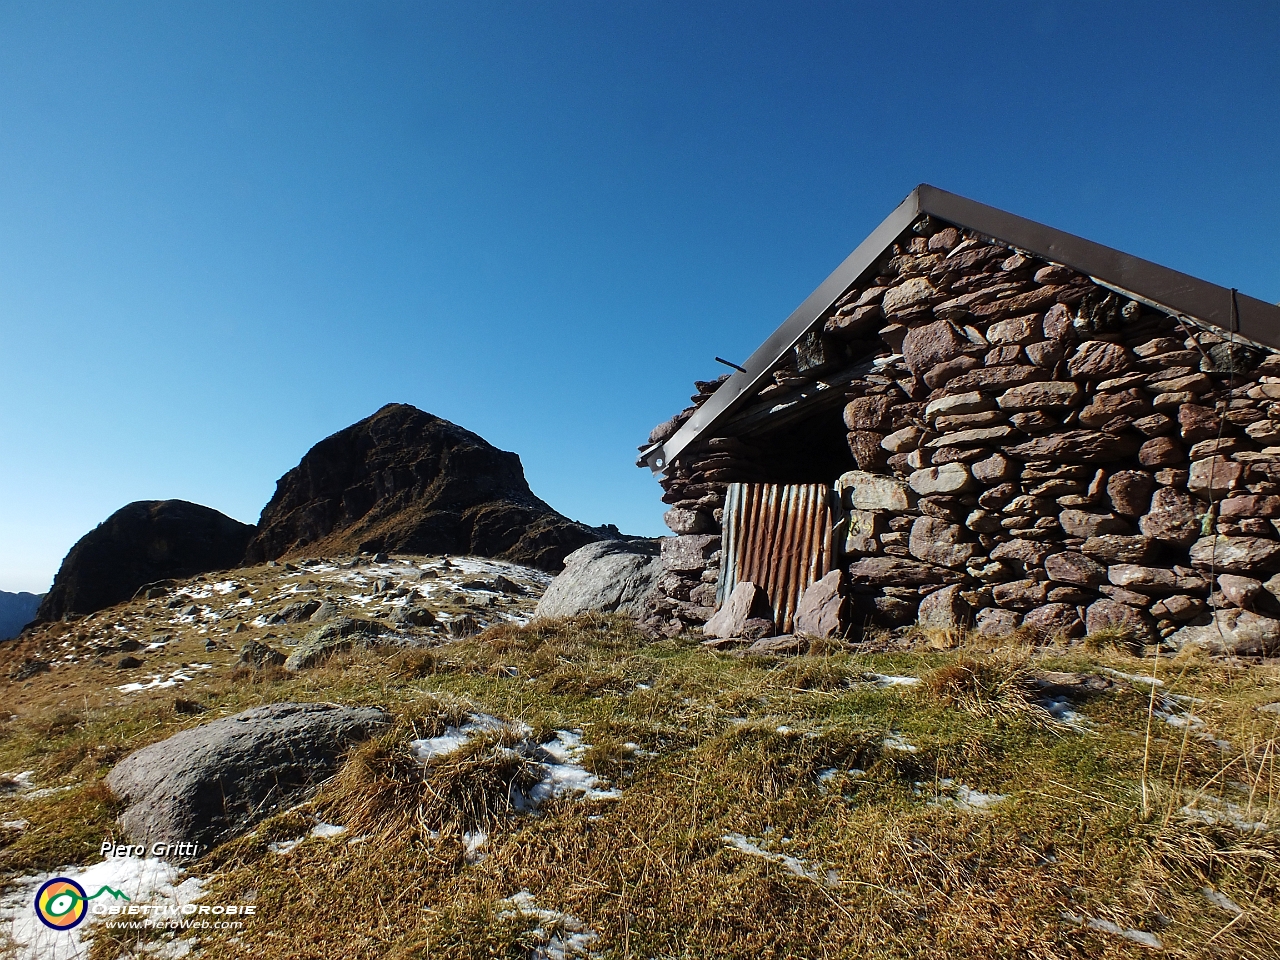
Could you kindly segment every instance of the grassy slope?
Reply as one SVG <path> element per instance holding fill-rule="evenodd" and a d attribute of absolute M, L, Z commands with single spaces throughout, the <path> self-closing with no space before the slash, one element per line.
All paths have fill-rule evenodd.
<path fill-rule="evenodd" d="M 834 652 L 785 660 L 749 660 L 708 652 L 689 640 L 649 644 L 620 619 L 588 618 L 573 622 L 492 629 L 481 637 L 428 650 L 362 651 L 300 676 L 212 669 L 184 686 L 180 697 L 207 709 L 198 715 L 174 711 L 174 690 L 147 691 L 132 704 L 33 705 L 4 727 L 0 770 L 35 769 L 39 785 L 70 784 L 72 789 L 36 800 L 0 799 L 0 819 L 26 818 L 30 828 L 5 834 L 0 869 L 20 874 L 93 861 L 116 811 L 99 781 L 123 752 L 218 715 L 281 699 L 387 705 L 399 718 L 396 732 L 361 749 L 345 772 L 308 803 L 194 863 L 218 900 L 256 899 L 261 915 L 237 938 L 203 940 L 208 957 L 522 957 L 556 931 L 552 922 L 514 913 L 504 899 L 528 889 L 539 907 L 571 915 L 599 936 L 589 945 L 598 955 L 649 957 L 970 957 L 1147 956 L 1151 949 L 1112 933 L 1084 929 L 1074 915 L 1155 933 L 1175 956 L 1280 957 L 1280 839 L 1189 820 L 1178 812 L 1193 794 L 1231 799 L 1274 825 L 1280 815 L 1275 757 L 1280 718 L 1252 708 L 1280 698 L 1280 670 L 1188 660 L 1158 664 L 1167 689 L 1204 699 L 1193 708 L 1229 751 L 1150 715 L 1147 688 L 1122 680 L 1078 706 L 1092 726 L 1087 733 L 1065 728 L 1027 706 L 1015 679 L 1028 669 L 1091 670 L 1104 664 L 1137 675 L 1153 665 L 1111 650 L 952 650 L 880 655 Z M 492 741 L 481 741 L 422 776 L 404 753 L 409 736 L 435 734 L 468 707 L 529 724 L 545 739 L 556 729 L 578 728 L 593 746 L 587 765 L 622 790 L 617 800 L 556 799 L 538 817 L 503 812 L 503 783 L 518 773 Z M 315 818 L 359 827 L 338 839 L 308 839 L 285 855 L 269 851 L 268 841 L 302 836 Z M 747 855 L 724 842 L 729 832 L 807 862 L 814 875 L 798 877 L 778 861 Z M 946 778 L 1009 798 L 981 813 L 949 804 Z M 465 858 L 461 831 L 477 827 L 491 835 L 478 863 Z M 868 673 L 921 675 L 922 685 L 878 687 L 863 680 Z M 1246 911 L 1240 917 L 1205 900 L 1203 887 L 1218 889 Z M 126 944 L 98 935 L 93 954 L 114 959 Z M 817 774 L 829 768 L 866 770 L 820 783 Z M 914 753 L 883 746 L 892 733 L 918 748 Z"/>

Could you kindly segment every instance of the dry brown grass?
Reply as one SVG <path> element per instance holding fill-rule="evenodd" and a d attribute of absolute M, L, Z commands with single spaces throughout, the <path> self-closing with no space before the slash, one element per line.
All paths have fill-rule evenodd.
<path fill-rule="evenodd" d="M 425 763 L 413 754 L 403 733 L 386 735 L 355 749 L 335 781 L 317 803 L 317 810 L 359 834 L 370 835 L 382 843 L 393 838 L 430 838 L 441 833 L 492 829 L 496 820 L 519 814 L 529 791 L 542 779 L 538 763 L 520 748 L 520 736 L 510 728 L 478 735 L 459 750 Z"/>
<path fill-rule="evenodd" d="M 930 672 L 923 679 L 922 688 L 925 694 L 945 706 L 958 708 L 976 716 L 987 718 L 997 724 L 1019 721 L 1031 722 L 1050 728 L 1061 726 L 1035 699 L 1034 673 L 1031 667 L 1033 657 L 1023 649 L 1012 648 L 980 656 L 962 654 L 949 663 Z"/>
<path fill-rule="evenodd" d="M 279 814 L 195 864 L 215 899 L 256 901 L 263 917 L 236 939 L 214 933 L 200 939 L 205 956 L 237 960 L 528 957 L 568 923 L 514 912 L 507 898 L 528 889 L 540 908 L 575 917 L 596 936 L 589 948 L 602 957 L 959 957 L 1150 957 L 1149 948 L 1069 918 L 1091 918 L 1157 935 L 1169 956 L 1277 958 L 1280 909 L 1276 751 L 1280 719 L 1254 708 L 1280 698 L 1280 671 L 1273 666 L 1241 668 L 1189 657 L 1158 665 L 1163 694 L 1197 698 L 1174 702 L 1203 720 L 1203 728 L 1178 727 L 1153 712 L 1148 686 L 1122 680 L 1078 706 L 1089 732 L 1049 725 L 1027 680 L 1043 669 L 1150 674 L 1152 665 L 1116 648 L 1033 648 L 1018 639 L 874 654 L 837 650 L 791 659 L 740 659 L 714 654 L 686 641 L 649 642 L 612 617 L 498 629 L 430 650 L 362 651 L 301 675 L 239 677 L 223 666 L 182 691 L 206 713 L 178 713 L 171 692 L 108 709 L 29 688 L 42 710 L 20 717 L 0 746 L 0 769 L 40 768 L 41 786 L 105 773 L 93 747 L 142 745 L 188 725 L 274 699 L 384 704 L 398 717 L 395 731 L 355 751 L 342 772 L 299 808 Z M 585 764 L 621 791 L 616 800 L 557 798 L 533 816 L 513 810 L 510 800 L 533 773 L 511 730 L 494 732 L 424 767 L 408 749 L 408 740 L 438 735 L 472 711 L 527 725 L 538 742 L 557 729 L 578 728 L 591 747 Z M 36 802 L 4 795 L 5 816 L 27 816 L 34 829 L 0 852 L 5 865 L 37 870 L 91 853 L 116 811 L 86 791 Z M 1184 810 L 1198 796 L 1210 812 L 1225 803 L 1274 829 L 1254 833 L 1192 819 Z M 271 842 L 304 838 L 318 818 L 348 827 L 344 837 L 305 840 L 285 854 L 271 851 Z M 955 783 L 1006 799 L 979 810 L 960 804 Z M 880 687 L 866 681 L 873 673 L 922 676 L 917 687 Z M 490 834 L 477 859 L 465 855 L 461 834 L 479 828 Z M 726 835 L 742 834 L 773 857 L 753 856 L 727 844 Z M 96 956 L 116 960 L 130 941 L 102 939 Z M 1205 887 L 1241 905 L 1238 917 L 1206 899 Z M 805 864 L 804 876 L 789 870 L 783 854 Z M 915 752 L 885 745 L 891 734 Z"/>

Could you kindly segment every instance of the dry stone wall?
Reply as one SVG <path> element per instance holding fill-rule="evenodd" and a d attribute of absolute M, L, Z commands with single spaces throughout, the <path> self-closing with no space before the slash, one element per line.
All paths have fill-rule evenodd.
<path fill-rule="evenodd" d="M 845 293 L 816 334 L 785 358 L 768 391 L 824 375 L 823 365 L 875 357 L 873 372 L 850 384 L 844 416 L 851 462 L 838 481 L 846 517 L 843 541 L 853 626 L 970 625 L 989 634 L 1024 628 L 1046 636 L 1118 630 L 1137 643 L 1197 643 L 1221 652 L 1255 653 L 1280 648 L 1280 375 L 1280 356 L 1103 288 L 1087 277 L 945 224 L 922 222 L 878 262 L 874 275 Z M 668 524 L 677 535 L 663 551 L 682 557 L 668 572 L 645 618 L 651 629 L 669 634 L 705 621 L 713 611 L 721 507 L 728 482 L 773 479 L 767 433 L 711 439 L 684 456 L 663 480 Z M 693 406 L 655 430 L 650 442 L 667 439 L 719 384 L 699 383 Z"/>

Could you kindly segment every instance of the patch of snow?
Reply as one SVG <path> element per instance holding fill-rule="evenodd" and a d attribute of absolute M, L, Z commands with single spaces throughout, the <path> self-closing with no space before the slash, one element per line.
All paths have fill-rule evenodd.
<path fill-rule="evenodd" d="M 0 899 L 0 923 L 7 923 L 17 960 L 72 960 L 86 955 L 94 925 L 100 918 L 94 912 L 95 903 L 90 904 L 83 922 L 68 931 L 56 931 L 43 924 L 34 910 L 34 899 L 40 887 L 55 875 L 77 881 L 91 901 L 101 897 L 114 904 L 116 898 L 104 888 L 111 888 L 124 894 L 131 905 L 153 903 L 162 907 L 179 907 L 199 899 L 204 893 L 202 881 L 192 877 L 183 878 L 184 869 L 159 858 L 109 858 L 87 867 L 64 866 L 48 875 L 17 878 Z"/>
<path fill-rule="evenodd" d="M 1244 909 L 1222 893 L 1210 887 L 1206 886 L 1201 889 L 1202 894 L 1209 902 L 1227 912 L 1232 914 L 1239 915 L 1244 913 Z"/>
<path fill-rule="evenodd" d="M 823 883 L 829 886 L 837 886 L 841 882 L 839 876 L 832 870 L 824 871 L 796 857 L 769 851 L 743 835 L 736 833 L 723 834 L 722 839 L 726 844 L 744 854 L 761 858 L 778 863 L 794 875 Z"/>
<path fill-rule="evenodd" d="M 543 772 L 543 778 L 529 790 L 527 797 L 513 797 L 513 802 L 528 809 L 535 809 L 548 799 L 566 794 L 578 794 L 588 799 L 606 799 L 621 796 L 619 790 L 603 788 L 600 780 L 580 764 L 590 746 L 582 742 L 580 731 L 559 730 L 554 739 L 544 744 L 536 744 L 528 740 L 533 730 L 523 723 L 507 724 L 487 714 L 472 714 L 466 723 L 459 726 L 448 726 L 441 736 L 410 741 L 409 745 L 417 758 L 425 762 L 456 752 L 477 735 L 506 728 L 512 730 L 521 740 L 512 750 L 539 763 Z"/>
<path fill-rule="evenodd" d="M 522 917 L 538 920 L 538 925 L 531 933 L 544 943 L 534 948 L 532 956 L 535 960 L 566 960 L 573 957 L 594 957 L 590 946 L 599 937 L 575 916 L 556 911 L 538 908 L 531 893 L 526 888 L 503 902 L 510 906 L 498 912 L 499 917 L 506 919 Z"/>
<path fill-rule="evenodd" d="M 50 796 L 73 789 L 73 785 L 63 785 L 65 786 L 48 787 L 32 790 L 25 794 L 25 799 L 32 800 L 39 799 Z"/>
<path fill-rule="evenodd" d="M 1116 678 L 1126 680 L 1136 683 L 1158 686 L 1163 686 L 1165 681 L 1150 676 L 1136 675 L 1123 672 L 1109 668 L 1103 667 L 1100 671 Z"/>
<path fill-rule="evenodd" d="M 866 775 L 866 771 L 859 768 L 851 768 L 844 770 L 832 767 L 818 771 L 816 778 L 822 793 L 826 793 L 830 788 L 830 783 L 838 777 L 846 777 L 850 779 L 857 779 Z"/>
<path fill-rule="evenodd" d="M 223 595 L 231 593 L 240 586 L 236 581 L 228 580 L 216 583 L 212 585 L 212 590 L 217 593 Z"/>
<path fill-rule="evenodd" d="M 463 843 L 465 854 L 465 858 L 468 863 L 476 863 L 483 859 L 484 855 L 478 851 L 488 841 L 488 834 L 480 830 L 474 831 L 465 831 L 463 835 Z"/>
<path fill-rule="evenodd" d="M 1160 695 L 1153 705 L 1154 715 L 1166 723 L 1178 729 L 1185 729 L 1196 736 L 1198 740 L 1215 745 L 1221 750 L 1225 751 L 1231 748 L 1231 742 L 1216 738 L 1210 733 L 1204 720 L 1181 708 L 1179 702 L 1194 702 L 1193 698 Z"/>
<path fill-rule="evenodd" d="M 28 821 L 24 819 L 18 819 L 14 820 L 7 820 L 0 823 L 0 829 L 14 830 L 19 831 L 26 829 L 29 825 Z"/>
<path fill-rule="evenodd" d="M 868 682 L 876 686 L 881 688 L 893 686 L 911 686 L 918 685 L 921 681 L 919 677 L 909 676 L 885 675 L 872 673 L 864 675 L 864 679 Z"/>
<path fill-rule="evenodd" d="M 330 839 L 344 835 L 347 831 L 346 827 L 322 822 L 318 822 L 303 836 L 269 843 L 268 848 L 271 852 L 281 855 L 289 853 L 308 838 Z"/>
<path fill-rule="evenodd" d="M 950 778 L 944 778 L 937 782 L 938 795 L 930 802 L 935 805 L 946 805 L 970 812 L 982 812 L 1007 799 L 1007 795 L 980 792 Z M 916 792 L 920 794 L 926 785 L 918 782 Z"/>
<path fill-rule="evenodd" d="M 1082 917 L 1070 912 L 1063 912 L 1063 917 L 1073 922 L 1078 923 L 1087 928 L 1120 936 L 1139 944 L 1154 949 L 1163 950 L 1163 942 L 1153 934 L 1135 929 L 1121 927 L 1111 921 L 1103 919 Z"/>
<path fill-rule="evenodd" d="M 918 747 L 910 743 L 897 733 L 891 733 L 883 739 L 883 746 L 888 749 L 910 753 L 914 753 L 918 752 Z"/>
<path fill-rule="evenodd" d="M 541 746 L 541 751 L 549 756 L 555 763 L 543 763 L 548 775 L 531 789 L 530 798 L 536 806 L 548 799 L 568 793 L 578 793 L 589 799 L 607 799 L 622 796 L 617 789 L 600 789 L 600 780 L 580 765 L 589 745 L 582 744 L 580 732 L 559 730 L 555 739 Z"/>
<path fill-rule="evenodd" d="M 1074 709 L 1071 701 L 1067 698 L 1046 698 L 1039 699 L 1038 704 L 1056 720 L 1069 727 L 1080 732 L 1086 732 L 1092 729 L 1090 721 L 1083 715 Z"/>
<path fill-rule="evenodd" d="M 1181 813 L 1186 817 L 1213 825 L 1230 825 L 1240 832 L 1251 833 L 1268 833 L 1272 828 L 1265 818 L 1267 813 L 1262 813 L 1263 819 L 1257 820 L 1253 819 L 1255 811 L 1251 809 L 1246 809 L 1235 803 L 1206 795 L 1196 796 L 1190 803 L 1181 808 Z"/>
<path fill-rule="evenodd" d="M 504 724 L 496 718 L 485 714 L 472 714 L 468 721 L 460 726 L 448 726 L 443 734 L 439 736 L 411 741 L 409 745 L 418 759 L 425 761 L 455 752 L 467 744 L 472 738 L 481 733 L 501 730 Z"/>
<path fill-rule="evenodd" d="M 117 686 L 117 690 L 124 693 L 134 693 L 154 689 L 171 688 L 183 682 L 189 681 L 191 677 L 180 671 L 176 671 L 166 678 L 159 674 L 151 676 L 147 683 L 133 682 Z"/>

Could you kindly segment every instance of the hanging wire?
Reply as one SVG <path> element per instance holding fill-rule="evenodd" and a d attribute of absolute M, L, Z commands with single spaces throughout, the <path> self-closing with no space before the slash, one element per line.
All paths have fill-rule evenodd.
<path fill-rule="evenodd" d="M 1230 408 L 1230 396 L 1235 387 L 1236 336 L 1238 329 L 1237 289 L 1232 287 L 1229 292 L 1228 360 L 1228 396 L 1219 415 L 1218 433 L 1214 450 L 1210 456 L 1209 487 L 1209 506 L 1211 549 L 1210 605 L 1214 622 L 1221 640 L 1225 641 L 1217 600 L 1217 567 L 1216 560 L 1219 536 L 1218 532 L 1216 471 L 1227 419 L 1226 414 Z"/>

